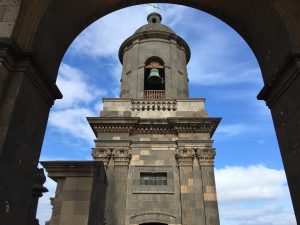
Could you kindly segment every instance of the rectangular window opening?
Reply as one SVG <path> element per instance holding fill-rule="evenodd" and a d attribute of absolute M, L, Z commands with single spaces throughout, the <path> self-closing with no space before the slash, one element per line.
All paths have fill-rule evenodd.
<path fill-rule="evenodd" d="M 167 173 L 165 172 L 149 173 L 151 172 L 141 172 L 140 175 L 140 185 L 153 186 L 167 186 Z"/>

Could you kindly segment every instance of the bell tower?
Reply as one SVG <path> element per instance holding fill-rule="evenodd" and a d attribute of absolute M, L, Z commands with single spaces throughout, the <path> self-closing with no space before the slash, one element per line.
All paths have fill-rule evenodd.
<path fill-rule="evenodd" d="M 108 183 L 106 200 L 105 219 L 106 224 L 111 225 L 166 224 L 189 225 L 219 225 L 219 219 L 214 174 L 214 164 L 215 150 L 212 146 L 211 138 L 221 119 L 209 117 L 204 106 L 205 98 L 192 99 L 188 98 L 188 78 L 186 66 L 190 58 L 190 49 L 187 43 L 171 29 L 161 23 L 162 19 L 161 15 L 157 13 L 151 13 L 147 18 L 148 23 L 140 28 L 131 36 L 123 42 L 119 50 L 119 59 L 123 66 L 121 78 L 121 91 L 120 98 L 114 99 L 103 99 L 104 106 L 99 118 L 87 118 L 97 138 L 95 147 L 92 151 L 94 160 L 104 162 Z"/>
<path fill-rule="evenodd" d="M 121 98 L 157 99 L 188 99 L 188 81 L 186 65 L 190 58 L 190 49 L 188 45 L 183 39 L 176 35 L 174 31 L 161 23 L 162 18 L 160 14 L 156 13 L 152 13 L 147 17 L 148 23 L 137 30 L 134 34 L 124 41 L 119 50 L 119 59 L 123 65 L 122 78 Z"/>

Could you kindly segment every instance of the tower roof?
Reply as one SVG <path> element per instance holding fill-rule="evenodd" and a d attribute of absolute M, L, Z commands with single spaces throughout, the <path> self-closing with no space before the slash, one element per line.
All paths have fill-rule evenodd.
<path fill-rule="evenodd" d="M 123 63 L 123 54 L 126 48 L 132 45 L 133 42 L 137 40 L 141 41 L 140 40 L 152 38 L 159 38 L 168 40 L 172 40 L 176 41 L 177 44 L 185 49 L 186 58 L 186 62 L 188 63 L 190 58 L 190 49 L 187 43 L 180 37 L 170 28 L 167 26 L 163 24 L 161 24 L 162 18 L 162 17 L 159 13 L 153 12 L 154 13 L 150 13 L 147 17 L 148 24 L 142 26 L 135 31 L 134 34 L 125 40 L 120 47 L 119 52 L 119 58 L 121 63 Z"/>
<path fill-rule="evenodd" d="M 172 29 L 167 26 L 163 24 L 161 24 L 162 17 L 161 16 L 159 13 L 154 12 L 154 13 L 149 14 L 147 17 L 148 24 L 144 25 L 138 29 L 136 30 L 134 34 L 138 34 L 146 32 L 152 32 L 154 31 L 159 32 L 163 32 L 175 34 L 175 33 Z"/>

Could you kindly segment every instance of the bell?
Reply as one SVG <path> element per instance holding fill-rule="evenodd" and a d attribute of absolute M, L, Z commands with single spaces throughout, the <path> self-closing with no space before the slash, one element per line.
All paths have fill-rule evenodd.
<path fill-rule="evenodd" d="M 150 74 L 147 79 L 147 81 L 151 84 L 156 84 L 160 83 L 162 78 L 159 76 L 159 72 L 158 69 L 154 68 L 152 68 L 150 72 Z"/>

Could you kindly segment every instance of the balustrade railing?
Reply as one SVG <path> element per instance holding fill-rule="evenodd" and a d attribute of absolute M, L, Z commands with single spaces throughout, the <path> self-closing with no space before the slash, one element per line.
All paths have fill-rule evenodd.
<path fill-rule="evenodd" d="M 132 100 L 131 105 L 131 110 L 134 111 L 176 111 L 177 109 L 177 104 L 176 100 L 165 100 L 160 101 L 154 100 Z"/>
<path fill-rule="evenodd" d="M 144 99 L 156 99 L 160 100 L 161 99 L 165 99 L 165 90 L 148 90 L 144 91 Z"/>

